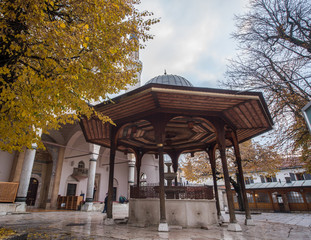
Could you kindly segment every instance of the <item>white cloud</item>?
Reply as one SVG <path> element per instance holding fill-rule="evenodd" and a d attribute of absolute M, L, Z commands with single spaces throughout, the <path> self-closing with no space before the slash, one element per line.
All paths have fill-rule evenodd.
<path fill-rule="evenodd" d="M 242 11 L 246 0 L 217 0 L 143 0 L 139 8 L 154 12 L 155 17 L 161 17 L 161 22 L 152 27 L 151 33 L 155 35 L 154 39 L 147 43 L 147 47 L 141 51 L 141 59 L 143 63 L 142 81 L 143 83 L 155 76 L 163 74 L 165 68 L 169 74 L 175 74 L 183 76 L 190 80 L 195 86 L 210 87 L 216 87 L 216 81 L 222 79 L 225 71 L 226 59 L 233 55 L 235 46 L 230 36 L 234 29 L 233 15 Z"/>

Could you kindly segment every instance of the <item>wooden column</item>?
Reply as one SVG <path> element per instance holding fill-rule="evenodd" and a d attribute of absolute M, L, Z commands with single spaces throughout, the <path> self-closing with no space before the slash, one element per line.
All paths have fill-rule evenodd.
<path fill-rule="evenodd" d="M 252 192 L 254 204 L 255 205 L 255 209 L 258 210 L 258 207 L 256 197 L 256 192 L 254 191 Z"/>
<path fill-rule="evenodd" d="M 244 205 L 245 209 L 245 217 L 246 217 L 245 221 L 245 225 L 254 225 L 253 221 L 251 220 L 251 216 L 249 206 L 247 197 L 245 184 L 244 179 L 243 171 L 241 161 L 241 156 L 238 141 L 236 131 L 232 132 L 232 138 L 234 149 L 236 160 L 237 165 L 238 169 L 238 175 L 240 183 L 243 200 Z"/>
<path fill-rule="evenodd" d="M 140 187 L 140 179 L 141 167 L 141 163 L 143 155 L 142 151 L 138 150 L 136 153 L 136 164 L 135 162 L 136 170 L 136 183 L 137 187 Z"/>
<path fill-rule="evenodd" d="M 159 158 L 159 187 L 160 209 L 160 223 L 158 229 L 158 231 L 168 232 L 169 230 L 166 218 L 165 199 L 164 178 L 164 153 L 163 149 L 164 145 L 164 138 L 166 122 L 168 121 L 168 119 L 167 115 L 157 115 L 157 117 L 154 117 L 149 120 L 152 124 L 154 128 L 155 136 L 155 140 L 158 152 Z"/>
<path fill-rule="evenodd" d="M 219 121 L 215 121 L 214 124 L 216 128 L 217 138 L 218 147 L 220 152 L 223 170 L 224 180 L 225 182 L 226 192 L 228 204 L 230 219 L 230 223 L 228 226 L 228 230 L 231 231 L 242 231 L 242 230 L 240 226 L 237 222 L 235 215 L 234 203 L 233 198 L 233 194 L 232 194 L 230 181 L 229 174 L 226 157 L 225 150 L 226 150 L 225 129 L 225 125 L 219 118 Z"/>
<path fill-rule="evenodd" d="M 163 144 L 159 143 L 157 144 L 159 156 L 159 186 L 160 204 L 160 223 L 166 223 L 166 215 L 165 202 L 165 198 L 164 179 L 164 163 Z"/>
<path fill-rule="evenodd" d="M 117 144 L 116 137 L 116 129 L 113 127 L 112 126 L 111 132 L 110 145 L 111 143 L 110 150 L 109 170 L 109 180 L 108 191 L 107 210 L 107 219 L 111 219 L 106 222 L 107 224 L 111 224 L 113 215 L 112 216 L 113 198 L 113 189 L 114 171 L 115 157 Z"/>
<path fill-rule="evenodd" d="M 222 216 L 221 215 L 220 205 L 218 191 L 217 181 L 216 170 L 216 163 L 215 154 L 216 150 L 215 145 L 212 145 L 207 151 L 209 158 L 211 166 L 212 172 L 213 181 L 214 187 L 215 198 L 216 202 L 216 206 L 218 218 L 218 220 L 222 222 L 223 220 Z"/>
<path fill-rule="evenodd" d="M 311 210 L 309 209 L 309 205 L 307 201 L 307 198 L 306 198 L 304 189 L 301 189 L 300 192 L 302 196 L 304 202 L 305 208 L 305 210 L 309 210 L 307 211 Z"/>
<path fill-rule="evenodd" d="M 286 192 L 282 192 L 284 193 L 281 193 L 283 201 L 284 207 L 285 212 L 290 212 L 291 210 L 289 205 L 287 196 Z"/>

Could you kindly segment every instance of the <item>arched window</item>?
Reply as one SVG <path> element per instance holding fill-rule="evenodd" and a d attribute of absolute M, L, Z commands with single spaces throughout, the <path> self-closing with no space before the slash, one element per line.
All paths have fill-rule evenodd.
<path fill-rule="evenodd" d="M 81 160 L 78 164 L 78 168 L 81 169 L 85 168 L 85 163 L 82 161 Z"/>
<path fill-rule="evenodd" d="M 140 185 L 142 186 L 146 186 L 147 185 L 146 178 L 147 180 L 147 175 L 144 173 L 142 173 L 140 179 Z"/>

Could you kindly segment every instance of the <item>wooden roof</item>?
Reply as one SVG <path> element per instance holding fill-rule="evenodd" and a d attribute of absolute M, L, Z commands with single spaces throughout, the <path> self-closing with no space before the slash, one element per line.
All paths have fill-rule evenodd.
<path fill-rule="evenodd" d="M 145 149 L 146 151 L 155 152 L 156 148 L 153 125 L 147 119 L 168 115 L 170 119 L 165 129 L 164 151 L 177 150 L 183 151 L 204 149 L 205 146 L 216 141 L 216 133 L 213 124 L 214 121 L 222 120 L 226 123 L 227 129 L 231 129 L 237 131 L 238 138 L 239 142 L 242 142 L 267 131 L 271 129 L 273 124 L 271 117 L 261 92 L 246 92 L 240 93 L 236 91 L 206 88 L 176 86 L 151 83 L 113 99 L 111 102 L 102 103 L 95 106 L 95 110 L 100 112 L 110 117 L 118 127 L 118 149 L 122 151 L 127 151 L 131 149 Z M 108 147 L 110 146 L 110 126 L 107 124 L 103 125 L 98 119 L 81 119 L 81 125 L 87 141 Z"/>

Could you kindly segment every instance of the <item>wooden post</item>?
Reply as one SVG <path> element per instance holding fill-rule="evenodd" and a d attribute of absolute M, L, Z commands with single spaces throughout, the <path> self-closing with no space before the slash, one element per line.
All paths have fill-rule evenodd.
<path fill-rule="evenodd" d="M 245 184 L 244 179 L 243 171 L 241 161 L 241 156 L 236 132 L 234 132 L 236 131 L 232 132 L 232 137 L 235 154 L 237 166 L 238 166 L 238 175 L 240 182 L 242 195 L 245 209 L 245 217 L 246 217 L 245 221 L 245 225 L 254 225 L 254 222 L 252 221 L 250 211 L 247 197 Z"/>
<path fill-rule="evenodd" d="M 160 223 L 158 227 L 158 231 L 164 232 L 168 232 L 169 230 L 168 225 L 166 219 L 165 198 L 164 179 L 164 153 L 163 149 L 164 145 L 164 141 L 165 127 L 168 120 L 168 116 L 166 115 L 159 115 L 155 118 L 150 118 L 150 122 L 151 122 L 154 128 L 155 136 L 155 140 L 158 151 L 159 159 L 159 187 L 160 209 Z"/>
<path fill-rule="evenodd" d="M 224 219 L 222 218 L 221 214 L 219 198 L 218 191 L 217 181 L 216 170 L 216 162 L 215 157 L 216 145 L 212 145 L 207 151 L 209 158 L 211 166 L 212 171 L 212 175 L 213 179 L 214 189 L 216 204 L 217 213 L 219 222 L 223 222 Z"/>
<path fill-rule="evenodd" d="M 291 210 L 289 205 L 287 196 L 286 192 L 282 192 L 284 193 L 281 193 L 284 205 L 284 208 L 285 212 L 290 212 Z"/>
<path fill-rule="evenodd" d="M 229 177 L 229 173 L 227 163 L 225 151 L 226 150 L 225 131 L 225 127 L 224 123 L 220 120 L 214 122 L 214 126 L 216 127 L 217 140 L 218 146 L 220 152 L 223 170 L 227 198 L 229 211 L 230 219 L 230 223 L 228 226 L 228 231 L 242 231 L 241 227 L 240 226 L 237 222 L 235 215 L 234 203 L 233 199 L 233 195 L 231 190 L 231 186 Z"/>
<path fill-rule="evenodd" d="M 115 157 L 117 144 L 116 141 L 116 129 L 113 127 L 112 126 L 111 132 L 110 145 L 111 143 L 110 150 L 109 170 L 109 181 L 108 190 L 107 209 L 107 219 L 106 224 L 112 224 L 113 222 L 112 217 L 113 219 L 112 207 L 113 209 L 113 189 L 114 171 Z"/>
<path fill-rule="evenodd" d="M 255 209 L 258 210 L 258 207 L 256 197 L 256 192 L 254 191 L 252 192 L 254 204 L 255 205 Z"/>
<path fill-rule="evenodd" d="M 159 156 L 159 185 L 160 205 L 160 223 L 166 223 L 166 216 L 165 203 L 165 199 L 164 180 L 164 169 L 163 144 L 159 143 L 160 144 L 157 144 Z"/>
<path fill-rule="evenodd" d="M 306 196 L 305 197 L 305 193 L 304 189 L 300 189 L 300 192 L 302 196 L 304 203 L 305 209 L 303 210 L 309 211 L 310 210 L 309 207 Z"/>
<path fill-rule="evenodd" d="M 272 206 L 272 210 L 276 211 L 275 210 L 275 209 L 273 201 L 272 192 L 269 191 L 267 192 Z"/>
<path fill-rule="evenodd" d="M 140 186 L 140 174 L 141 166 L 141 162 L 143 155 L 144 154 L 140 151 L 137 151 L 136 154 L 136 164 L 135 162 L 136 170 L 136 184 L 139 189 Z"/>

